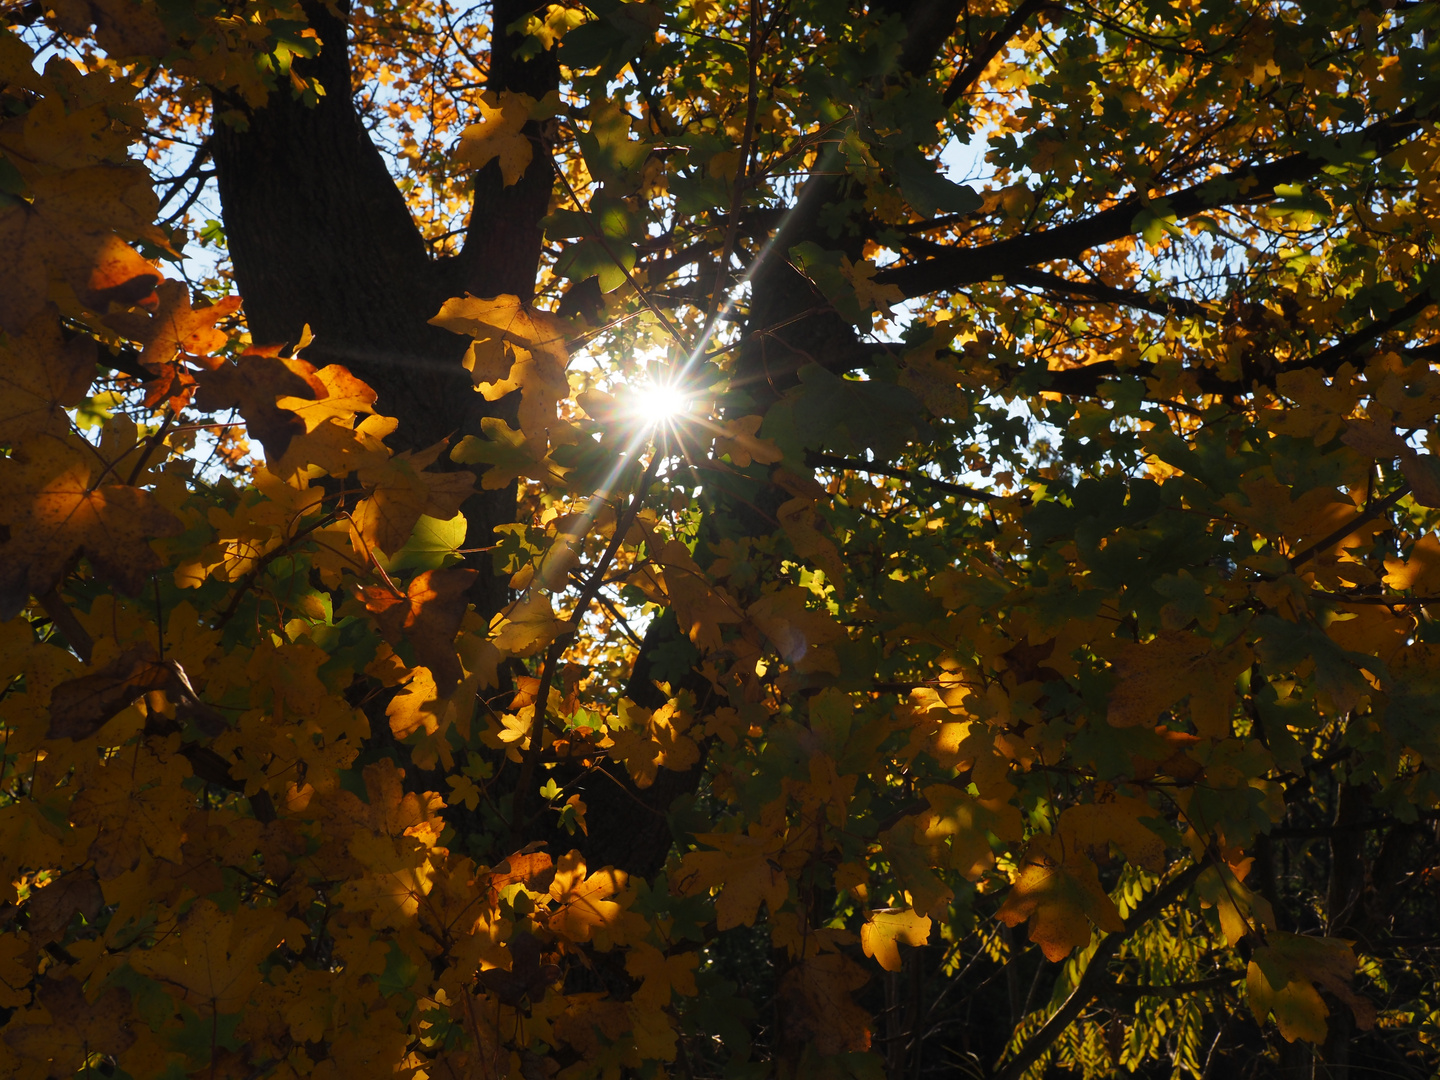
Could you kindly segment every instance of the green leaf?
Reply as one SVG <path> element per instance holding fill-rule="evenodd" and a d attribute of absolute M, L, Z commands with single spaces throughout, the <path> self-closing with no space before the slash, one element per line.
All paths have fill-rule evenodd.
<path fill-rule="evenodd" d="M 454 564 L 463 557 L 458 553 L 466 537 L 467 522 L 464 514 L 457 514 L 448 521 L 421 515 L 408 541 L 388 559 L 376 551 L 377 559 L 388 572 L 407 570 L 431 570 Z"/>

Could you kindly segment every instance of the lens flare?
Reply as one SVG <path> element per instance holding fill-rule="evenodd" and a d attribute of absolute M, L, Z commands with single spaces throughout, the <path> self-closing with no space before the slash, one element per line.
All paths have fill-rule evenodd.
<path fill-rule="evenodd" d="M 645 423 L 654 425 L 673 420 L 687 413 L 691 406 L 690 397 L 675 386 L 662 383 L 651 383 L 634 389 L 631 408 L 636 418 Z"/>

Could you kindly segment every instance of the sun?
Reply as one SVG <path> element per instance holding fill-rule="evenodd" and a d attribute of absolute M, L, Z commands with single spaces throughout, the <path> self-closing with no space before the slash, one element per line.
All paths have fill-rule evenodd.
<path fill-rule="evenodd" d="M 633 393 L 631 409 L 636 419 L 648 424 L 656 425 L 677 419 L 689 412 L 692 404 L 691 397 L 675 385 L 655 382 L 636 387 Z"/>

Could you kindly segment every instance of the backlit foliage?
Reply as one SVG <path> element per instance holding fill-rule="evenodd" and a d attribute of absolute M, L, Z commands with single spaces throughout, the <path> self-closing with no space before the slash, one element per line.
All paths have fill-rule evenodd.
<path fill-rule="evenodd" d="M 1435 292 L 1437 8 L 1422 3 L 961 3 L 941 42 L 916 43 L 902 11 L 817 0 L 536 6 L 514 30 L 443 0 L 354 6 L 352 88 L 310 78 L 316 4 L 59 0 L 7 7 L 0 43 L 0 985 L 0 1072 L 17 1077 L 664 1077 L 1114 1074 L 1197 1076 L 1336 1060 L 1384 1042 L 1395 1075 L 1436 1068 L 1435 827 L 1440 811 L 1440 475 L 1433 448 L 1440 398 Z M 181 256 L 198 252 L 210 133 L 281 92 L 305 101 L 352 93 L 436 259 L 459 251 L 477 175 L 513 187 L 537 161 L 556 171 L 536 298 L 455 296 L 434 311 L 482 398 L 511 409 L 464 437 L 403 451 L 385 400 L 344 366 L 306 361 L 308 342 L 253 341 L 222 257 L 205 292 L 185 280 Z M 618 784 L 674 841 L 654 875 L 587 863 L 588 800 Z M 486 87 L 498 31 L 523 58 L 558 50 L 559 83 L 542 96 Z M 519 510 L 481 549 L 464 546 L 467 499 L 519 483 Z M 766 320 L 766 261 L 793 266 L 808 308 Z M 801 357 L 784 328 L 817 312 L 841 328 Z M 487 562 L 510 583 L 500 611 L 478 610 L 471 588 Z M 973 184 L 943 170 L 980 145 Z M 684 411 L 661 418 L 654 385 L 683 397 Z M 691 776 L 658 808 L 644 794 Z"/>

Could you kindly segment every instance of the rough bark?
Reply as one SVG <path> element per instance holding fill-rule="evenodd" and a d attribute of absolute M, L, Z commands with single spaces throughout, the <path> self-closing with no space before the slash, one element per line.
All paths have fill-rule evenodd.
<path fill-rule="evenodd" d="M 472 394 L 459 360 L 465 347 L 458 337 L 426 323 L 446 297 L 443 267 L 433 262 L 383 159 L 367 133 L 353 104 L 346 22 L 316 2 L 305 8 L 323 43 L 318 58 L 301 64 L 327 91 L 313 108 L 291 96 L 288 86 L 273 94 L 264 109 L 246 110 L 241 103 L 218 99 L 213 147 L 230 252 L 252 335 L 258 342 L 296 342 L 307 323 L 317 338 L 306 354 L 314 363 L 341 363 L 376 388 L 382 409 L 401 420 L 395 439 L 401 447 L 425 446 L 461 428 Z M 226 123 L 225 110 L 241 114 Z"/>
<path fill-rule="evenodd" d="M 304 75 L 317 78 L 327 93 L 312 107 L 282 88 L 259 110 L 217 94 L 214 157 L 231 254 L 251 333 L 261 343 L 295 342 L 307 324 L 317 338 L 304 355 L 316 364 L 341 363 L 377 390 L 379 410 L 400 420 L 391 444 L 400 449 L 420 448 L 459 434 L 478 433 L 484 415 L 506 415 L 513 402 L 487 403 L 473 391 L 460 362 L 467 342 L 427 323 L 446 299 L 467 292 L 487 296 L 508 292 L 530 299 L 536 280 L 552 178 L 549 155 L 538 139 L 534 162 L 518 184 L 504 188 L 495 162 L 480 172 L 464 251 L 452 260 L 433 260 L 393 179 L 353 104 L 346 4 L 306 3 L 305 10 L 323 45 L 316 59 L 296 63 Z M 522 64 L 501 47 L 492 63 L 491 86 L 542 95 L 559 81 L 553 55 Z M 468 524 L 467 548 L 488 547 L 494 526 L 514 519 L 514 486 L 476 495 L 463 508 Z M 473 562 L 481 574 L 471 595 L 487 615 L 505 604 L 506 589 L 483 555 Z M 502 28 L 529 9 L 512 1 L 495 5 Z"/>

